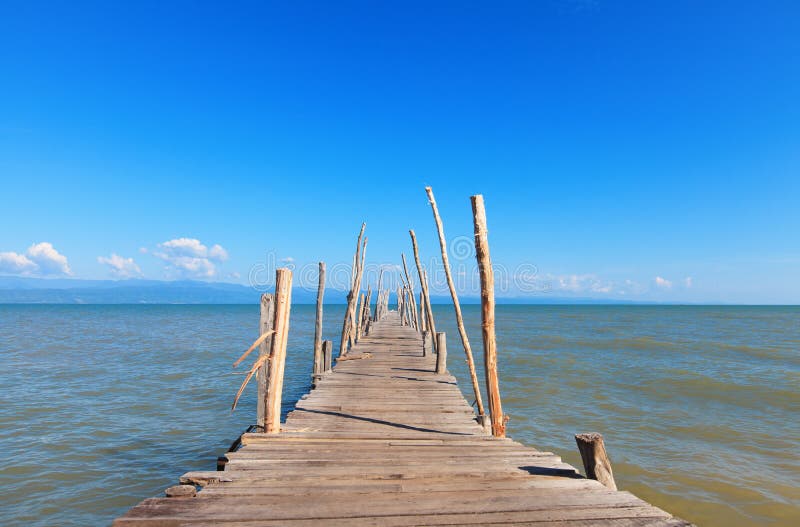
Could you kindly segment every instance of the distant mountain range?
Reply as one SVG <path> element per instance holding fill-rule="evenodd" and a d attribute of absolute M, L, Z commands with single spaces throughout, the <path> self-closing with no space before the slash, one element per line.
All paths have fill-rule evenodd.
<path fill-rule="evenodd" d="M 115 280 L 49 279 L 25 277 L 0 276 L 0 304 L 19 303 L 40 304 L 252 304 L 257 303 L 261 293 L 266 291 L 238 284 L 186 280 L 176 281 L 164 281 L 139 279 Z M 504 304 L 622 304 L 640 303 L 605 299 L 541 296 L 537 297 L 498 297 L 496 302 Z M 312 304 L 316 302 L 316 290 L 295 287 L 292 292 L 294 304 Z M 330 289 L 325 292 L 325 304 L 343 304 L 346 299 L 346 292 Z M 432 295 L 431 300 L 434 304 L 451 303 L 450 296 Z M 459 299 L 464 304 L 477 304 L 481 300 L 476 296 L 464 296 Z"/>
<path fill-rule="evenodd" d="M 18 277 L 0 277 L 0 303 L 94 304 L 256 304 L 262 292 L 254 288 L 236 284 L 187 280 L 177 281 L 164 281 L 135 279 L 115 281 L 111 280 L 49 279 Z M 292 294 L 294 303 L 314 303 L 316 299 L 316 292 L 301 288 L 294 288 Z M 344 303 L 344 293 L 332 290 L 326 292 L 326 303 Z"/>

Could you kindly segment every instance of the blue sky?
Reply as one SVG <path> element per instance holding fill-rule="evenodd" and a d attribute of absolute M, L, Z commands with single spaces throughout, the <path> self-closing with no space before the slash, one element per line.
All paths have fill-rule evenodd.
<path fill-rule="evenodd" d="M 368 221 L 368 262 L 397 264 L 400 251 L 410 252 L 407 230 L 414 227 L 426 262 L 439 250 L 423 186 L 433 186 L 450 239 L 472 235 L 470 194 L 485 195 L 493 260 L 510 278 L 535 276 L 533 288 L 511 284 L 507 296 L 543 295 L 700 302 L 799 303 L 800 295 L 800 8 L 796 2 L 641 2 L 548 0 L 537 2 L 259 2 L 228 4 L 197 2 L 2 2 L 0 19 L 0 274 L 102 278 L 130 276 L 164 279 L 192 277 L 246 283 L 254 268 L 290 257 L 299 269 L 318 260 L 349 265 L 360 221 Z M 469 277 L 472 255 L 466 254 L 461 265 Z"/>

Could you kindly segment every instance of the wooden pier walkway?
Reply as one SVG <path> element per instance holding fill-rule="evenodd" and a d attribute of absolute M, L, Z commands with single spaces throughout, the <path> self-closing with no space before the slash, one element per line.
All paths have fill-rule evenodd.
<path fill-rule="evenodd" d="M 196 496 L 147 499 L 113 523 L 118 527 L 214 526 L 219 527 L 293 526 L 544 525 L 679 526 L 688 524 L 624 491 L 611 491 L 597 481 L 585 479 L 556 455 L 536 450 L 509 439 L 492 438 L 476 423 L 472 409 L 459 391 L 454 376 L 434 374 L 434 355 L 422 356 L 422 338 L 417 331 L 401 324 L 397 312 L 389 312 L 348 354 L 290 413 L 278 434 L 244 433 L 241 448 L 228 454 L 224 471 L 186 473 L 180 483 L 203 486 Z"/>

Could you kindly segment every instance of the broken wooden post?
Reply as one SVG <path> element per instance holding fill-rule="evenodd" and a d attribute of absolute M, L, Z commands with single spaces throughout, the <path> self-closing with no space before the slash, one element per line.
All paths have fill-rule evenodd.
<path fill-rule="evenodd" d="M 613 475 L 611 464 L 604 446 L 604 441 L 602 435 L 598 433 L 583 433 L 575 435 L 576 442 L 581 455 L 587 478 L 597 480 L 605 486 L 613 490 L 618 490 Z"/>
<path fill-rule="evenodd" d="M 325 340 L 322 345 L 323 355 L 323 371 L 327 372 L 331 371 L 332 367 L 332 352 L 333 342 L 329 340 Z"/>
<path fill-rule="evenodd" d="M 502 411 L 497 370 L 497 352 L 495 328 L 495 309 L 494 278 L 489 249 L 484 201 L 482 195 L 471 196 L 473 215 L 476 256 L 480 276 L 481 296 L 482 333 L 484 349 L 485 381 L 488 398 L 492 431 L 492 435 L 496 437 L 505 437 L 505 425 L 506 419 Z"/>
<path fill-rule="evenodd" d="M 431 308 L 428 286 L 425 272 L 421 264 L 418 247 L 414 230 L 410 230 L 409 233 L 411 238 L 414 257 L 420 281 L 422 297 L 421 303 L 423 303 L 426 316 L 426 328 L 429 329 L 431 337 L 436 335 L 436 330 Z M 434 338 L 434 349 L 436 349 L 435 337 Z"/>
<path fill-rule="evenodd" d="M 266 419 L 267 389 L 267 381 L 269 369 L 269 361 L 262 359 L 262 363 L 257 372 L 257 413 L 256 424 L 263 432 Z M 260 302 L 260 310 L 259 335 L 263 335 L 269 332 L 273 329 L 274 307 L 274 294 L 262 294 Z M 272 340 L 272 336 L 268 336 L 259 346 L 259 359 L 269 356 Z"/>
<path fill-rule="evenodd" d="M 437 350 L 436 365 L 436 374 L 446 374 L 446 360 L 447 355 L 446 340 L 446 336 L 445 332 L 437 332 L 435 336 Z"/>
<path fill-rule="evenodd" d="M 319 271 L 318 290 L 316 302 L 316 317 L 314 343 L 314 351 L 313 374 L 315 376 L 323 372 L 322 341 L 323 302 L 326 266 L 324 262 L 319 262 Z"/>
<path fill-rule="evenodd" d="M 478 423 L 485 427 L 485 413 L 471 348 L 467 334 L 464 325 L 460 306 L 454 283 L 451 275 L 447 251 L 445 234 L 444 233 L 442 223 L 431 187 L 426 187 L 425 189 L 429 199 L 438 233 L 439 240 L 442 257 L 442 263 L 453 302 L 458 330 L 464 349 L 469 370 L 478 413 Z"/>
<path fill-rule="evenodd" d="M 285 363 L 288 336 L 291 299 L 292 271 L 285 268 L 276 270 L 275 303 L 273 326 L 275 333 L 272 337 L 270 353 L 270 363 L 267 387 L 265 426 L 265 433 L 278 433 L 280 429 L 281 405 Z"/>

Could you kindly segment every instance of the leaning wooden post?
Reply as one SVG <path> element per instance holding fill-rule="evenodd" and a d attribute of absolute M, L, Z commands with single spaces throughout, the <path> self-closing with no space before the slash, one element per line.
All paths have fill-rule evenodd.
<path fill-rule="evenodd" d="M 360 293 L 363 275 L 364 264 L 368 239 L 365 237 L 362 245 L 361 258 L 356 276 L 355 296 L 357 300 Z M 349 339 L 351 347 L 354 344 L 357 337 L 357 327 L 360 323 L 360 319 L 357 319 L 356 304 L 354 304 L 350 315 L 351 327 L 349 333 Z"/>
<path fill-rule="evenodd" d="M 575 435 L 576 442 L 581 455 L 587 478 L 597 480 L 605 486 L 613 490 L 618 490 L 613 475 L 611 464 L 606 452 L 602 435 L 598 433 L 584 433 Z"/>
<path fill-rule="evenodd" d="M 314 352 L 313 375 L 319 375 L 322 371 L 323 366 L 322 347 L 322 332 L 323 310 L 323 302 L 325 279 L 326 267 L 324 262 L 319 262 L 319 273 L 318 290 L 316 302 L 316 317 L 314 343 Z"/>
<path fill-rule="evenodd" d="M 417 318 L 417 313 L 416 302 L 414 296 L 413 283 L 411 280 L 405 258 L 404 253 L 401 253 L 401 256 L 408 289 L 409 297 L 409 306 L 411 314 L 411 325 L 419 332 L 419 324 Z"/>
<path fill-rule="evenodd" d="M 446 374 L 446 369 L 447 352 L 446 343 L 446 336 L 445 332 L 439 332 L 435 334 L 435 338 L 437 350 L 436 365 L 436 374 Z"/>
<path fill-rule="evenodd" d="M 282 268 L 276 271 L 275 306 L 273 324 L 274 333 L 270 353 L 270 360 L 269 377 L 267 389 L 265 428 L 265 433 L 278 433 L 280 429 L 280 424 L 282 393 L 289 324 L 289 318 L 291 303 L 291 295 L 292 273 L 290 269 Z"/>
<path fill-rule="evenodd" d="M 423 291 L 420 291 L 419 296 L 419 310 L 420 332 L 426 332 L 428 328 L 427 327 L 427 315 L 425 311 L 425 305 Z"/>
<path fill-rule="evenodd" d="M 382 296 L 382 289 L 381 289 L 383 273 L 384 273 L 384 270 L 381 266 L 380 270 L 376 292 L 376 303 L 373 321 L 376 322 L 380 319 L 380 307 Z"/>
<path fill-rule="evenodd" d="M 257 415 L 256 424 L 259 429 L 263 431 L 265 426 L 266 414 L 267 388 L 267 379 L 269 372 L 269 361 L 264 360 L 257 373 Z M 260 312 L 259 335 L 263 335 L 272 330 L 274 314 L 274 294 L 262 294 L 260 302 Z M 269 355 L 272 339 L 270 335 L 259 345 L 259 359 Z"/>
<path fill-rule="evenodd" d="M 502 410 L 497 369 L 497 352 L 495 328 L 495 309 L 494 278 L 489 249 L 484 201 L 482 195 L 471 196 L 473 215 L 476 255 L 481 284 L 482 332 L 484 349 L 485 381 L 487 391 L 493 437 L 505 437 L 505 424 L 506 420 Z"/>
<path fill-rule="evenodd" d="M 442 263 L 453 302 L 456 318 L 457 325 L 465 353 L 476 402 L 478 413 L 478 421 L 481 425 L 485 425 L 485 413 L 471 348 L 467 334 L 464 325 L 460 306 L 454 283 L 451 275 L 446 245 L 446 240 L 441 220 L 433 193 L 431 187 L 425 187 L 431 205 L 435 222 L 437 228 L 442 258 Z"/>
<path fill-rule="evenodd" d="M 360 340 L 362 335 L 363 321 L 366 304 L 366 294 L 362 293 L 360 295 L 360 303 L 357 314 L 357 322 L 354 331 L 355 336 L 354 341 L 356 343 Z"/>
<path fill-rule="evenodd" d="M 323 364 L 324 372 L 329 372 L 332 368 L 332 354 L 333 342 L 329 340 L 325 340 L 322 345 L 323 355 Z"/>
<path fill-rule="evenodd" d="M 424 303 L 424 310 L 427 318 L 426 321 L 426 326 L 432 336 L 436 336 L 436 330 L 431 308 L 430 305 L 430 300 L 426 274 L 422 267 L 419 255 L 418 247 L 414 230 L 410 230 L 409 233 L 411 238 L 414 257 L 420 281 L 422 295 L 423 299 L 420 303 Z M 434 338 L 434 349 L 438 351 Z"/>
<path fill-rule="evenodd" d="M 357 239 L 357 244 L 356 251 L 353 258 L 353 266 L 351 270 L 351 288 L 347 296 L 347 306 L 343 321 L 339 352 L 340 356 L 346 353 L 349 334 L 351 326 L 350 321 L 351 311 L 356 298 L 357 293 L 354 291 L 355 287 L 357 270 L 362 241 L 366 223 L 363 222 Z"/>

